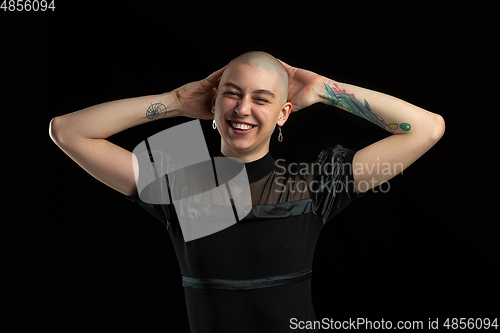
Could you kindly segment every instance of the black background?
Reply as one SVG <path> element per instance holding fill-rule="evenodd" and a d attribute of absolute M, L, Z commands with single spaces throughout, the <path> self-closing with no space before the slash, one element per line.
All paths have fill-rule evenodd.
<path fill-rule="evenodd" d="M 42 142 L 43 178 L 41 197 L 43 225 L 43 261 L 45 330 L 49 332 L 125 332 L 188 331 L 181 278 L 174 250 L 164 227 L 125 197 L 88 176 L 50 140 L 47 131 L 50 118 L 107 101 L 165 92 L 206 76 L 246 50 L 264 50 L 294 66 L 308 69 L 328 77 L 390 94 L 443 116 L 448 127 L 440 142 L 400 176 L 391 181 L 388 193 L 370 193 L 350 206 L 322 230 L 315 253 L 313 283 L 313 300 L 318 318 L 344 319 L 366 317 L 372 320 L 423 320 L 452 317 L 491 317 L 498 314 L 498 218 L 485 210 L 495 206 L 491 193 L 495 169 L 486 156 L 491 141 L 481 136 L 494 122 L 481 117 L 488 111 L 481 97 L 485 83 L 479 75 L 487 60 L 488 27 L 478 23 L 467 7 L 437 8 L 428 5 L 401 3 L 401 7 L 330 2 L 270 7 L 269 3 L 181 3 L 125 1 L 107 5 L 56 1 L 56 11 L 30 15 L 26 13 L 10 13 L 11 31 L 21 29 L 19 37 L 6 42 L 18 46 L 21 62 L 25 51 L 41 55 L 33 67 L 33 80 L 21 94 L 37 106 L 36 144 Z M 284 141 L 278 144 L 275 133 L 271 145 L 272 157 L 295 161 L 313 160 L 321 150 L 339 143 L 357 150 L 388 135 L 368 122 L 331 107 L 316 105 L 292 115 L 283 128 Z M 147 136 L 189 120 L 180 118 L 150 123 L 112 136 L 109 140 L 130 150 Z M 202 121 L 210 151 L 217 152 L 221 143 L 209 121 Z M 40 88 L 35 83 L 41 70 Z"/>

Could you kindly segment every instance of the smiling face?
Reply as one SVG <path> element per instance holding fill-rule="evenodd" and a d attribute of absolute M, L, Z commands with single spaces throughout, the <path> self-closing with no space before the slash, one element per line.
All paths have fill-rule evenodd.
<path fill-rule="evenodd" d="M 291 104 L 286 101 L 287 96 L 283 96 L 288 86 L 288 80 L 284 91 L 279 74 L 269 68 L 253 66 L 245 63 L 236 61 L 231 63 L 226 69 L 217 89 L 213 90 L 213 109 L 218 130 L 221 136 L 221 150 L 224 155 L 230 157 L 237 157 L 245 162 L 249 162 L 263 157 L 269 150 L 269 142 L 276 125 L 282 126 L 287 119 L 291 109 Z"/>

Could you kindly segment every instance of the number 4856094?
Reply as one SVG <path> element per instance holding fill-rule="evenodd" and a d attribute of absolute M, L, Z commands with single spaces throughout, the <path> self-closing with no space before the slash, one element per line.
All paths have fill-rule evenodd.
<path fill-rule="evenodd" d="M 19 12 L 24 11 L 45 11 L 50 10 L 54 11 L 55 7 L 54 0 L 13 0 L 4 0 L 0 8 L 6 11 L 12 11 L 10 12 L 17 11 Z"/>

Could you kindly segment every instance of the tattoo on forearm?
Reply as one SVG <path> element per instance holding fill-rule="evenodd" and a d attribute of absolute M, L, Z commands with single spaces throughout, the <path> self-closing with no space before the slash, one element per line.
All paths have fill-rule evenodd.
<path fill-rule="evenodd" d="M 149 106 L 146 112 L 146 118 L 152 120 L 153 120 L 157 119 L 160 114 L 163 114 L 163 117 L 165 117 L 168 109 L 164 104 L 160 103 L 152 103 L 150 107 Z"/>
<path fill-rule="evenodd" d="M 341 90 L 336 84 L 333 84 L 333 88 L 325 83 L 326 92 L 323 97 L 327 100 L 329 105 L 332 105 L 343 109 L 358 116 L 362 117 L 383 128 L 392 133 L 399 128 L 400 129 L 406 132 L 411 129 L 411 125 L 407 123 L 386 123 L 382 117 L 372 111 L 368 102 L 364 99 L 364 105 L 357 100 L 353 94 L 348 94 L 345 90 Z"/>

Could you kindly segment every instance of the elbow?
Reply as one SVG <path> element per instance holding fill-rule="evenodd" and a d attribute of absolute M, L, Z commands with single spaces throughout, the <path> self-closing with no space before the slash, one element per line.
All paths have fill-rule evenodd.
<path fill-rule="evenodd" d="M 60 117 L 55 117 L 50 121 L 49 126 L 49 135 L 53 142 L 59 146 L 62 146 L 63 142 L 65 141 L 64 136 L 64 127 L 63 122 L 64 122 L 63 118 L 59 116 Z"/>
<path fill-rule="evenodd" d="M 444 134 L 445 130 L 445 123 L 444 119 L 441 115 L 435 114 L 433 116 L 433 124 L 432 129 L 433 129 L 430 135 L 430 139 L 435 143 L 439 141 Z"/>

